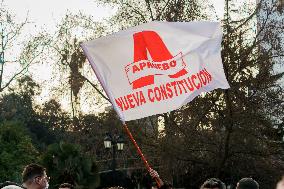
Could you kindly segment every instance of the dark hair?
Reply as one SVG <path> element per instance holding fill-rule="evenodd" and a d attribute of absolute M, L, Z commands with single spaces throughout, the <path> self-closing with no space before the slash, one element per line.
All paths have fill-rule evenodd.
<path fill-rule="evenodd" d="M 168 189 L 172 188 L 172 185 L 167 183 L 163 184 L 159 189 Z"/>
<path fill-rule="evenodd" d="M 254 179 L 250 178 L 243 178 L 238 182 L 237 189 L 259 189 L 259 185 Z"/>
<path fill-rule="evenodd" d="M 216 178 L 212 178 L 208 179 L 204 182 L 200 188 L 201 189 L 209 188 L 213 188 L 226 189 L 226 187 L 224 183 L 220 180 Z"/>
<path fill-rule="evenodd" d="M 74 189 L 74 186 L 72 184 L 68 183 L 64 183 L 60 184 L 59 188 L 67 188 Z"/>
<path fill-rule="evenodd" d="M 22 181 L 25 182 L 30 179 L 31 179 L 36 176 L 43 176 L 45 171 L 47 170 L 42 166 L 37 164 L 30 164 L 26 166 L 23 171 L 22 176 Z"/>

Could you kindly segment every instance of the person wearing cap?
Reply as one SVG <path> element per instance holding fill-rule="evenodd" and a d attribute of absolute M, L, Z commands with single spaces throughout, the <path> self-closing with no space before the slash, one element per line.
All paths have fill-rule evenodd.
<path fill-rule="evenodd" d="M 254 179 L 250 178 L 242 178 L 237 184 L 237 185 L 236 189 L 259 189 L 259 185 Z"/>
<path fill-rule="evenodd" d="M 48 189 L 49 185 L 49 178 L 46 173 L 46 169 L 42 166 L 37 164 L 28 164 L 24 169 L 22 175 L 23 186 L 28 189 Z"/>
<path fill-rule="evenodd" d="M 207 179 L 201 186 L 200 189 L 226 189 L 226 187 L 224 183 L 219 179 L 215 178 L 211 178 Z"/>

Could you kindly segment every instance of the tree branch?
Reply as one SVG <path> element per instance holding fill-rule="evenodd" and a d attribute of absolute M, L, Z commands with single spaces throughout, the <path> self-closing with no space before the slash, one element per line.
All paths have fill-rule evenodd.
<path fill-rule="evenodd" d="M 165 5 L 162 9 L 162 11 L 158 14 L 157 19 L 158 20 L 160 20 L 160 18 L 162 14 L 165 10 L 168 5 L 168 3 L 171 1 L 169 0 L 168 0 Z"/>
<path fill-rule="evenodd" d="M 151 19 L 153 22 L 154 20 L 154 19 L 152 11 L 149 0 L 145 0 L 145 1 L 147 5 L 147 7 L 150 13 Z"/>

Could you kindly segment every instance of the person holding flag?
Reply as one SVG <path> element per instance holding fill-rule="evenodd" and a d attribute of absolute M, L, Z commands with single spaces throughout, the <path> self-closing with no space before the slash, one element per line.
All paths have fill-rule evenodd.
<path fill-rule="evenodd" d="M 161 189 L 172 189 L 172 185 L 164 182 L 160 177 L 157 171 L 151 168 L 149 172 L 150 176 L 154 179 L 157 179 L 160 185 L 161 186 L 157 188 Z"/>

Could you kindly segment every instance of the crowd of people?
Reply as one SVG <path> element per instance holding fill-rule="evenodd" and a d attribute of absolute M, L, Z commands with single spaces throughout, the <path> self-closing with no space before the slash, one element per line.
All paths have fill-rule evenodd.
<path fill-rule="evenodd" d="M 46 170 L 43 166 L 36 164 L 28 164 L 24 169 L 22 175 L 22 185 L 16 183 L 7 181 L 1 184 L 0 185 L 0 189 L 49 189 L 49 182 L 50 178 L 47 175 Z M 209 178 L 201 185 L 200 189 L 227 189 L 226 185 L 218 178 Z M 260 189 L 258 182 L 251 178 L 242 178 L 237 184 L 236 189 Z M 152 187 L 152 189 L 172 189 L 173 187 L 172 185 L 164 182 L 160 177 L 158 173 L 154 169 L 150 169 L 150 173 L 151 177 L 157 181 L 159 187 Z M 74 185 L 67 183 L 63 183 L 58 186 L 58 189 L 74 189 Z M 276 189 L 284 189 L 284 176 L 277 184 Z M 124 189 L 118 186 L 114 186 L 107 189 Z"/>
<path fill-rule="evenodd" d="M 225 189 L 229 188 L 221 180 L 217 178 L 209 178 L 201 185 L 200 189 Z M 260 188 L 258 182 L 251 178 L 243 178 L 237 183 L 236 188 L 237 189 L 258 189 Z M 164 183 L 160 178 L 158 174 L 155 170 L 151 169 L 150 171 L 150 175 L 154 178 L 157 178 L 161 186 L 159 189 L 171 189 L 173 188 L 171 184 Z M 284 176 L 277 184 L 276 189 L 284 189 Z"/>

